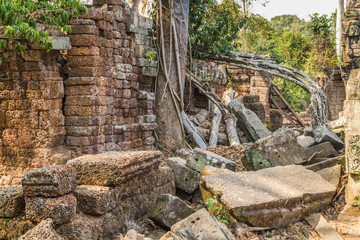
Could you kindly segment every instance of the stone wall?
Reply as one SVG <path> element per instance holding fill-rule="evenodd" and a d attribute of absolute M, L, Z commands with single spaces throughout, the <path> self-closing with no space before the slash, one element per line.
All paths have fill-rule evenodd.
<path fill-rule="evenodd" d="M 126 2 L 121 0 L 94 0 L 89 8 L 89 13 L 71 22 L 73 31 L 69 38 L 63 37 L 59 40 L 70 39 L 70 42 L 54 40 L 57 49 L 48 53 L 33 46 L 28 46 L 29 51 L 19 57 L 9 49 L 1 53 L 4 62 L 0 67 L 1 84 L 0 89 L 1 102 L 0 121 L 0 185 L 9 184 L 18 184 L 21 176 L 29 170 L 48 165 L 63 164 L 70 158 L 84 154 L 111 151 L 150 149 L 154 148 L 153 132 L 156 127 L 153 111 L 154 93 L 151 92 L 157 65 L 156 61 L 150 62 L 146 60 L 145 53 L 153 51 L 152 38 L 148 35 L 152 25 L 152 20 L 137 14 L 131 10 Z"/>

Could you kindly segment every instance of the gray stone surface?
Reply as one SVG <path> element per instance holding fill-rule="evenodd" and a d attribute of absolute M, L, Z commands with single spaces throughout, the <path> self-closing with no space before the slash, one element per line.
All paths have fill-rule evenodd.
<path fill-rule="evenodd" d="M 169 228 L 176 223 L 194 213 L 195 211 L 179 198 L 168 194 L 164 194 L 159 196 L 157 200 L 156 205 L 153 212 L 151 213 L 149 217 L 159 224 L 165 227 Z"/>
<path fill-rule="evenodd" d="M 54 230 L 53 226 L 53 222 L 50 218 L 40 222 L 37 226 L 33 228 L 20 237 L 19 240 L 65 240 Z"/>
<path fill-rule="evenodd" d="M 334 157 L 338 155 L 338 153 L 329 142 L 325 142 L 306 148 L 305 150 L 309 159 L 311 157 L 316 153 L 317 153 L 315 157 L 316 158 L 325 158 Z"/>
<path fill-rule="evenodd" d="M 241 101 L 240 99 L 236 98 L 230 102 L 228 106 L 230 107 L 232 112 L 234 113 L 237 118 L 237 125 L 241 127 L 241 128 L 245 133 L 249 139 L 251 139 L 255 141 L 257 140 L 271 135 L 270 131 L 266 128 L 257 115 L 253 112 L 245 107 L 245 106 Z"/>
<path fill-rule="evenodd" d="M 51 218 L 55 224 L 61 224 L 69 222 L 74 215 L 75 217 L 77 204 L 76 198 L 73 193 L 59 197 L 54 198 L 34 197 L 25 197 L 25 203 L 26 205 L 25 210 L 26 218 L 34 222 L 39 222 L 48 218 Z"/>
<path fill-rule="evenodd" d="M 24 209 L 25 203 L 22 188 L 19 186 L 13 186 L 11 187 L 0 187 L 0 218 L 12 218 L 17 216 Z"/>
<path fill-rule="evenodd" d="M 309 136 L 307 136 L 301 135 L 297 137 L 297 143 L 303 147 L 306 148 L 311 146 L 315 144 L 315 141 L 313 137 Z"/>
<path fill-rule="evenodd" d="M 328 168 L 326 168 L 316 172 L 317 173 L 327 181 L 333 185 L 333 186 L 337 187 L 339 183 L 340 179 L 341 171 L 341 165 L 335 165 L 335 166 Z"/>
<path fill-rule="evenodd" d="M 138 151 L 134 152 L 109 152 L 93 155 L 87 155 L 68 161 L 67 164 L 74 167 L 77 175 L 77 181 L 79 185 L 88 185 L 111 186 L 119 186 L 124 182 L 130 180 L 136 176 L 140 175 L 152 167 L 160 165 L 161 157 L 161 152 L 157 151 Z"/>
<path fill-rule="evenodd" d="M 314 134 L 314 129 L 313 131 L 312 127 L 305 127 L 302 132 L 304 136 L 308 136 L 312 137 L 316 136 Z"/>
<path fill-rule="evenodd" d="M 75 193 L 77 200 L 78 205 L 78 209 L 83 212 L 92 215 L 102 215 L 108 212 L 114 208 L 116 203 L 115 199 L 115 195 L 111 188 L 107 187 L 97 186 L 85 185 L 81 185 L 76 188 Z"/>
<path fill-rule="evenodd" d="M 293 166 L 276 167 L 250 172 L 240 172 L 229 174 L 221 174 L 209 176 L 201 176 L 200 183 L 204 199 L 215 195 L 226 208 L 232 216 L 241 221 L 256 227 L 268 227 L 275 228 L 299 221 L 308 214 L 316 212 L 328 206 L 331 202 L 332 198 L 336 191 L 336 187 L 327 182 L 319 175 L 301 166 L 291 165 Z"/>
<path fill-rule="evenodd" d="M 30 197 L 34 196 L 53 197 L 61 196 L 74 191 L 76 184 L 76 176 L 74 168 L 70 166 L 62 165 L 56 166 L 49 166 L 33 170 L 24 175 L 22 179 L 22 183 L 24 195 Z"/>
<path fill-rule="evenodd" d="M 69 37 L 52 37 L 53 50 L 70 50 L 72 47 Z"/>
<path fill-rule="evenodd" d="M 235 171 L 236 167 L 236 163 L 235 162 L 216 154 L 208 151 L 197 148 L 195 148 L 190 154 L 187 159 L 187 166 L 199 172 L 200 172 L 207 166 L 213 166 L 219 168 L 224 168 L 229 169 L 233 171 Z"/>
<path fill-rule="evenodd" d="M 210 214 L 206 209 L 201 209 L 188 217 L 179 222 L 175 224 L 171 227 L 171 232 L 162 237 L 161 240 L 166 240 L 170 239 L 179 240 L 188 240 L 192 239 L 201 240 L 235 240 L 235 238 L 229 230 L 225 225 L 217 221 L 215 217 Z"/>
<path fill-rule="evenodd" d="M 175 182 L 176 186 L 189 194 L 192 194 L 199 186 L 199 180 L 200 174 L 196 171 L 186 166 L 186 161 L 181 158 L 176 157 L 172 158 L 167 159 L 168 166 L 169 165 L 173 171 L 175 175 Z"/>
<path fill-rule="evenodd" d="M 315 140 L 317 143 L 330 142 L 336 150 L 340 150 L 344 148 L 345 144 L 344 143 L 336 134 L 332 132 L 327 128 L 323 126 L 321 126 L 316 129 L 315 130 Z"/>
<path fill-rule="evenodd" d="M 245 151 L 245 156 L 242 160 L 244 165 L 247 170 L 256 170 L 276 166 L 283 166 L 295 164 L 301 164 L 307 160 L 307 156 L 304 149 L 297 143 L 294 131 L 289 129 L 279 129 L 270 136 L 268 137 L 257 140 L 252 146 Z"/>

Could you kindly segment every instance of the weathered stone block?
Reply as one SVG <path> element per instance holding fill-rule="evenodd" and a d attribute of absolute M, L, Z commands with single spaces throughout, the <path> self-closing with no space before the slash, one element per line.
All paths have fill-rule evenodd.
<path fill-rule="evenodd" d="M 336 191 L 336 187 L 325 181 L 320 175 L 301 166 L 291 165 L 293 166 L 276 167 L 250 172 L 240 172 L 229 174 L 221 174 L 209 176 L 202 176 L 200 182 L 203 198 L 205 200 L 214 196 L 228 209 L 228 213 L 240 221 L 245 222 L 253 226 L 275 228 L 299 221 L 308 214 L 319 211 L 328 206 L 331 202 L 332 198 Z"/>
<path fill-rule="evenodd" d="M 340 150 L 344 148 L 345 144 L 344 143 L 335 133 L 331 132 L 328 128 L 321 126 L 316 129 L 315 130 L 315 140 L 317 143 L 330 142 L 336 150 Z"/>
<path fill-rule="evenodd" d="M 329 142 L 325 142 L 306 148 L 305 150 L 309 159 L 311 156 L 312 158 L 313 154 L 317 153 L 316 158 L 325 158 L 334 157 L 338 155 L 338 153 Z"/>
<path fill-rule="evenodd" d="M 275 132 L 271 136 L 257 140 L 252 146 L 245 151 L 245 156 L 242 160 L 244 165 L 247 170 L 257 170 L 270 167 L 277 166 L 283 166 L 295 164 L 301 164 L 307 160 L 307 156 L 305 150 L 297 143 L 295 134 L 293 130 L 288 129 L 286 130 L 280 129 Z"/>
<path fill-rule="evenodd" d="M 87 155 L 68 161 L 67 164 L 74 167 L 77 175 L 77 181 L 79 185 L 88 185 L 111 186 L 118 186 L 124 182 L 129 180 L 135 176 L 140 175 L 150 167 L 158 165 L 161 160 L 160 158 L 161 152 L 155 151 L 139 151 L 137 152 L 110 152 L 94 155 Z"/>
<path fill-rule="evenodd" d="M 34 222 L 39 222 L 48 218 L 51 218 L 55 224 L 61 224 L 69 222 L 73 216 L 75 216 L 76 212 L 77 202 L 76 198 L 74 194 L 70 193 L 70 194 L 59 197 L 54 198 L 34 197 L 25 197 L 25 203 L 26 205 L 25 210 L 26 218 Z"/>
<path fill-rule="evenodd" d="M 49 197 L 55 197 L 64 195 L 71 192 L 75 190 L 76 184 L 76 174 L 74 169 L 70 166 L 62 165 L 57 166 L 50 166 L 37 169 L 30 172 L 24 175 L 22 179 L 22 183 L 23 187 L 24 195 L 28 197 L 38 196 Z"/>
<path fill-rule="evenodd" d="M 195 211 L 179 198 L 173 196 L 169 194 L 163 194 L 158 197 L 156 204 L 156 206 L 152 212 L 149 217 L 159 224 L 165 227 L 169 228 L 176 223 L 194 213 Z"/>
<path fill-rule="evenodd" d="M 25 234 L 18 239 L 21 240 L 28 240 L 32 239 L 41 240 L 65 240 L 54 230 L 53 226 L 53 222 L 50 218 L 40 222 L 37 226 L 30 230 Z"/>
<path fill-rule="evenodd" d="M 187 159 L 187 166 L 199 172 L 200 172 L 207 166 L 213 166 L 219 168 L 226 168 L 235 171 L 236 167 L 236 163 L 235 162 L 216 154 L 208 151 L 197 148 L 195 148 L 190 154 Z"/>
<path fill-rule="evenodd" d="M 115 206 L 115 196 L 113 191 L 108 187 L 81 185 L 76 188 L 75 194 L 77 198 L 78 205 L 78 209 L 83 212 L 92 215 L 102 215 L 112 210 Z"/>
<path fill-rule="evenodd" d="M 183 159 L 176 157 L 172 158 L 167 159 L 168 166 L 169 165 L 173 171 L 175 175 L 175 180 L 176 186 L 189 194 L 192 194 L 199 186 L 199 180 L 200 174 L 196 171 L 186 166 L 186 161 Z"/>
<path fill-rule="evenodd" d="M 306 148 L 311 146 L 315 144 L 315 141 L 313 137 L 309 136 L 306 136 L 302 135 L 297 137 L 297 143 L 303 147 L 304 148 Z"/>
<path fill-rule="evenodd" d="M 0 218 L 12 218 L 17 216 L 24 209 L 25 203 L 22 189 L 23 188 L 14 186 L 12 187 L 0 187 Z"/>

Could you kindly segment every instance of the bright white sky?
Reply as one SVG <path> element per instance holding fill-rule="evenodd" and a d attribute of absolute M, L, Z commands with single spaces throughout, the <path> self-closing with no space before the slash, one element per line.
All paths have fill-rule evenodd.
<path fill-rule="evenodd" d="M 270 20 L 272 17 L 284 14 L 296 14 L 299 18 L 309 20 L 309 15 L 316 13 L 325 14 L 329 14 L 335 11 L 338 6 L 338 0 L 269 0 L 269 3 L 264 7 L 259 4 L 253 5 L 251 11 L 257 13 Z"/>

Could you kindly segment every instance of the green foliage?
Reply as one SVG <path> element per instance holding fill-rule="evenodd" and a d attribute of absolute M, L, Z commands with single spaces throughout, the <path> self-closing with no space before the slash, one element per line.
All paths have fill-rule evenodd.
<path fill-rule="evenodd" d="M 78 0 L 7 0 L 0 0 L 0 25 L 5 27 L 4 32 L 6 39 L 0 40 L 0 48 L 6 48 L 11 43 L 14 47 L 14 51 L 18 54 L 25 50 L 25 46 L 23 45 L 23 41 L 34 42 L 45 49 L 50 50 L 52 46 L 51 38 L 48 31 L 44 30 L 44 26 L 52 25 L 56 26 L 58 30 L 67 33 L 71 33 L 72 29 L 69 25 L 69 21 L 71 17 L 76 18 L 81 14 L 87 13 L 87 8 Z"/>
<path fill-rule="evenodd" d="M 190 0 L 189 27 L 190 40 L 192 49 L 193 56 L 202 58 L 208 55 L 215 54 L 215 55 L 222 54 L 228 54 L 237 47 L 236 38 L 237 40 L 239 31 L 243 25 L 243 21 L 240 17 L 240 6 L 233 0 L 224 0 L 220 3 L 218 3 L 214 0 Z"/>
<path fill-rule="evenodd" d="M 5 228 L 6 226 L 6 225 L 9 220 L 10 219 L 4 218 L 2 218 L 2 224 Z"/>
<path fill-rule="evenodd" d="M 356 202 L 351 205 L 354 207 L 360 207 L 360 196 L 359 194 L 356 198 Z"/>
<path fill-rule="evenodd" d="M 224 207 L 218 200 L 216 196 L 211 197 L 213 198 L 208 198 L 206 201 L 206 205 L 209 212 L 215 216 L 218 221 L 227 225 L 228 227 L 230 223 L 230 219 L 229 216 Z"/>
<path fill-rule="evenodd" d="M 155 57 L 156 57 L 157 53 L 156 51 L 151 51 L 147 53 L 146 52 L 145 56 L 147 60 L 147 61 L 152 62 Z"/>

